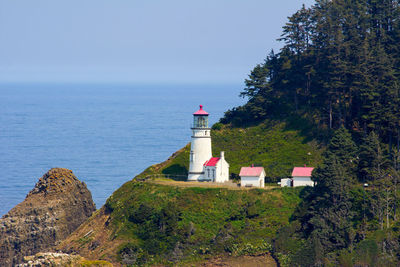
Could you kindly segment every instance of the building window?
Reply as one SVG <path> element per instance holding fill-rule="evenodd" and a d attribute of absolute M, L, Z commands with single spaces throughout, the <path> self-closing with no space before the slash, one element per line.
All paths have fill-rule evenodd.
<path fill-rule="evenodd" d="M 210 178 L 210 170 L 208 169 L 207 168 L 208 178 Z"/>
<path fill-rule="evenodd" d="M 215 170 L 213 168 L 212 173 L 212 178 L 215 178 Z"/>

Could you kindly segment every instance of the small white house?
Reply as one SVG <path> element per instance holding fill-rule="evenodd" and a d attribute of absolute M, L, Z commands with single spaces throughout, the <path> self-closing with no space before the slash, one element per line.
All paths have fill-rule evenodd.
<path fill-rule="evenodd" d="M 242 167 L 239 175 L 241 179 L 241 187 L 264 187 L 264 184 L 265 172 L 263 167 L 256 167 L 253 166 L 249 167 Z"/>
<path fill-rule="evenodd" d="M 314 186 L 314 182 L 311 179 L 312 171 L 315 169 L 312 167 L 308 167 L 304 166 L 306 167 L 294 167 L 293 171 L 292 172 L 292 185 L 293 187 L 302 186 Z"/>
<path fill-rule="evenodd" d="M 219 183 L 223 183 L 229 180 L 229 165 L 226 161 L 224 157 L 224 151 L 222 151 L 220 157 L 213 157 L 206 161 L 203 166 L 204 173 L 202 181 L 211 181 Z"/>

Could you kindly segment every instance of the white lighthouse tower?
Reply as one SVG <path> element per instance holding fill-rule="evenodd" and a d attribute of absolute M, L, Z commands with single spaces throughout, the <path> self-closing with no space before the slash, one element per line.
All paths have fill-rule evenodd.
<path fill-rule="evenodd" d="M 190 160 L 188 179 L 190 181 L 198 181 L 204 179 L 204 171 L 203 166 L 207 160 L 208 160 L 212 157 L 211 140 L 210 129 L 208 125 L 208 113 L 204 110 L 202 105 L 200 105 L 200 108 L 197 112 L 193 113 L 194 119 L 193 125 L 191 129 L 192 131 L 191 143 Z"/>

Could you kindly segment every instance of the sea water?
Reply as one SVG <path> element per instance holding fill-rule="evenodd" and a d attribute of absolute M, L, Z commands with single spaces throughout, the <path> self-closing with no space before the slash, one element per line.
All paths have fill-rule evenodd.
<path fill-rule="evenodd" d="M 190 142 L 192 115 L 198 108 L 198 104 L 203 104 L 206 111 L 210 113 L 210 124 L 217 122 L 226 110 L 243 103 L 243 99 L 238 97 L 243 84 L 217 85 L 163 85 L 79 84 L 0 84 L 0 217 L 17 204 L 22 201 L 41 176 L 51 168 L 60 167 L 71 169 L 80 180 L 85 182 L 92 193 L 97 208 L 101 207 L 112 192 L 151 165 L 164 161 L 173 153 Z"/>

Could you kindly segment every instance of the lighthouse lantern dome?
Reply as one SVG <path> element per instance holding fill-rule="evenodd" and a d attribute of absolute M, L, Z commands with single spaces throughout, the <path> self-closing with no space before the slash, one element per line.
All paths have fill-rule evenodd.
<path fill-rule="evenodd" d="M 193 128 L 208 128 L 208 117 L 209 113 L 208 113 L 204 110 L 203 109 L 203 105 L 200 105 L 200 109 L 194 113 L 193 112 L 194 118 Z"/>

